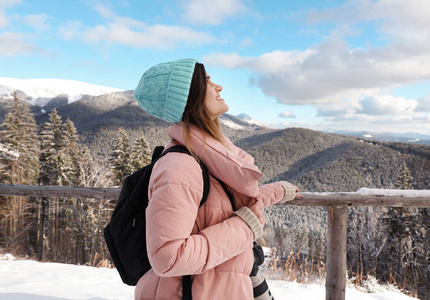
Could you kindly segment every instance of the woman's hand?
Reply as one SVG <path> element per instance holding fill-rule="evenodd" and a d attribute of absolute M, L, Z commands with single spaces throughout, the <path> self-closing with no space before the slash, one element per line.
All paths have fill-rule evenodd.
<path fill-rule="evenodd" d="M 301 199 L 304 197 L 300 194 L 298 194 L 299 190 L 297 186 L 294 186 L 295 190 L 295 199 Z"/>
<path fill-rule="evenodd" d="M 264 203 L 261 201 L 253 199 L 247 205 L 248 208 L 253 212 L 260 222 L 263 227 L 264 227 L 265 222 L 264 217 Z"/>
<path fill-rule="evenodd" d="M 284 190 L 284 198 L 278 203 L 282 204 L 288 201 L 290 201 L 296 199 L 301 199 L 303 198 L 301 194 L 297 194 L 299 191 L 298 187 L 288 182 L 284 181 L 279 181 Z"/>

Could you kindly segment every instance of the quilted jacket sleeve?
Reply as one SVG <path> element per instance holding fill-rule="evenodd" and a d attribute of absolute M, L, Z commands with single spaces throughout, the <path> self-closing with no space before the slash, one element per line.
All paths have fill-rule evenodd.
<path fill-rule="evenodd" d="M 192 156 L 176 153 L 169 153 L 155 165 L 150 183 L 149 204 L 146 211 L 147 225 L 147 244 L 148 256 L 154 271 L 157 275 L 167 277 L 191 274 L 199 274 L 224 262 L 252 247 L 253 235 L 247 224 L 237 216 L 233 216 L 215 225 L 206 228 L 196 234 L 191 234 L 196 220 L 203 189 L 202 171 Z"/>

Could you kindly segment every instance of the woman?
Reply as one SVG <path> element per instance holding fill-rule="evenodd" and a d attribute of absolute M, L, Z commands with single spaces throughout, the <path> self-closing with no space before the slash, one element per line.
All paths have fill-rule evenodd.
<path fill-rule="evenodd" d="M 135 299 L 182 299 L 182 275 L 192 275 L 192 299 L 242 299 L 249 300 L 253 299 L 253 287 L 250 277 L 254 262 L 253 242 L 262 235 L 264 222 L 263 211 L 266 206 L 300 197 L 297 187 L 285 182 L 279 182 L 258 186 L 258 181 L 262 175 L 254 164 L 254 159 L 244 151 L 233 145 L 231 141 L 222 134 L 218 117 L 229 110 L 220 94 L 222 87 L 212 82 L 203 65 L 192 59 L 182 59 L 178 61 L 160 64 L 149 69 L 142 77 L 134 95 L 140 106 L 151 115 L 158 117 L 172 124 L 167 131 L 171 139 L 166 148 L 178 144 L 185 145 L 195 157 L 178 153 L 170 153 L 155 163 L 150 182 L 149 193 L 149 204 L 146 211 L 147 219 L 147 250 L 152 269 L 139 280 L 135 292 Z M 203 206 L 199 208 L 199 203 L 202 197 L 203 187 L 202 171 L 196 159 L 200 159 L 210 172 L 210 190 L 207 200 Z M 224 183 L 227 190 L 233 196 L 235 211 L 220 181 Z"/>

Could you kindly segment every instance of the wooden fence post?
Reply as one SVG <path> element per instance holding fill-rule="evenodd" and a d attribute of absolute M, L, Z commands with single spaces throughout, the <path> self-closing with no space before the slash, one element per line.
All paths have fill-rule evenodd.
<path fill-rule="evenodd" d="M 347 240 L 347 211 L 348 207 L 345 203 L 344 205 L 328 205 L 327 226 L 327 252 L 326 275 L 326 300 L 345 300 L 346 276 L 346 262 Z"/>

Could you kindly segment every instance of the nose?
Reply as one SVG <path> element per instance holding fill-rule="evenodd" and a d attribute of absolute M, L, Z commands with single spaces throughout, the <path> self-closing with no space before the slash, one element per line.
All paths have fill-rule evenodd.
<path fill-rule="evenodd" d="M 216 85 L 216 90 L 219 92 L 223 89 L 221 85 Z"/>

